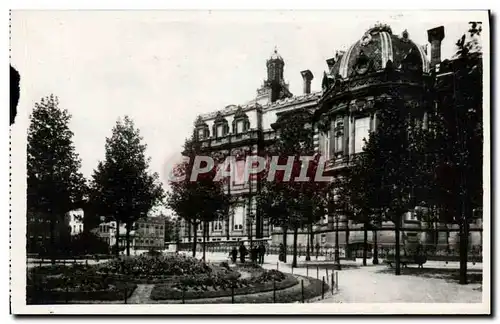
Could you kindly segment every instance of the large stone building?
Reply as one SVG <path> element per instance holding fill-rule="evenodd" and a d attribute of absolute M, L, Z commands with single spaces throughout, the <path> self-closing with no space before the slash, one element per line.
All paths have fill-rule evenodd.
<path fill-rule="evenodd" d="M 428 93 L 435 88 L 435 81 L 442 76 L 439 69 L 441 58 L 441 42 L 444 37 L 444 27 L 433 28 L 427 32 L 430 45 L 430 61 L 426 49 L 412 41 L 407 31 L 395 34 L 388 25 L 378 24 L 369 29 L 344 52 L 337 52 L 335 57 L 326 60 L 328 70 L 323 74 L 322 91 L 311 92 L 312 73 L 308 70 L 302 71 L 303 83 L 303 94 L 292 95 L 284 78 L 285 60 L 275 51 L 267 61 L 267 78 L 258 90 L 256 99 L 241 105 L 231 105 L 221 110 L 199 116 L 195 123 L 195 132 L 204 149 L 221 162 L 228 155 L 236 156 L 237 163 L 244 163 L 244 157 L 249 154 L 258 154 L 276 138 L 276 132 L 271 126 L 283 112 L 306 110 L 314 116 L 314 139 L 316 151 L 327 158 L 326 171 L 333 175 L 340 175 L 354 158 L 363 148 L 363 140 L 377 125 L 377 113 L 391 89 L 396 89 L 403 97 L 405 102 L 414 112 L 414 118 L 425 125 L 427 121 L 428 108 L 438 104 L 429 99 Z M 282 236 L 279 228 L 272 228 L 260 214 L 254 198 L 260 187 L 257 180 L 245 182 L 234 176 L 231 183 L 226 189 L 235 199 L 229 216 L 210 224 L 210 241 L 232 241 L 264 238 L 275 244 L 281 242 Z M 362 226 L 342 218 L 338 219 L 325 215 L 324 219 L 313 228 L 314 242 L 324 246 L 335 243 L 336 225 L 338 221 L 340 245 L 352 244 L 363 240 Z M 405 240 L 423 227 L 410 211 L 404 218 Z M 382 229 L 376 233 L 379 244 L 394 244 L 394 232 L 388 229 L 393 225 L 385 222 Z M 184 226 L 184 243 L 192 238 L 191 228 Z M 299 244 L 306 245 L 308 234 L 304 232 L 299 235 Z M 480 244 L 479 231 L 471 235 L 475 245 Z M 444 244 L 450 244 L 449 233 L 438 239 Z M 202 231 L 200 227 L 198 235 L 200 242 Z M 421 234 L 412 236 L 422 239 Z M 374 237 L 370 232 L 369 241 Z"/>

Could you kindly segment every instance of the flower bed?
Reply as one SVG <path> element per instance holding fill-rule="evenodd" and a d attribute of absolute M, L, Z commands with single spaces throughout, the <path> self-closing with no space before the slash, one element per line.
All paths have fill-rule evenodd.
<path fill-rule="evenodd" d="M 106 273 L 110 275 L 126 276 L 132 278 L 141 278 L 164 279 L 170 276 L 177 276 L 194 275 L 207 274 L 213 272 L 213 268 L 201 261 L 190 257 L 177 255 L 154 257 L 144 255 L 137 257 L 126 257 L 112 260 L 96 267 L 100 273 Z"/>
<path fill-rule="evenodd" d="M 68 269 L 53 269 L 51 274 L 38 273 L 40 270 L 33 271 L 28 274 L 27 283 L 27 301 L 32 304 L 69 302 L 73 300 L 120 300 L 125 299 L 125 295 L 130 296 L 136 288 L 136 284 L 124 281 L 116 281 L 111 278 L 97 274 L 91 269 L 74 269 L 78 267 L 65 267 Z M 61 271 L 58 273 L 54 272 L 57 270 Z"/>
<path fill-rule="evenodd" d="M 168 283 L 155 285 L 151 293 L 151 299 L 156 300 L 200 299 L 201 298 L 214 298 L 218 297 L 231 296 L 234 288 L 234 295 L 243 295 L 271 291 L 275 288 L 277 290 L 288 288 L 297 284 L 297 279 L 292 275 L 287 275 L 275 270 L 261 271 L 261 273 L 248 279 L 239 279 L 232 274 L 228 275 L 221 274 L 210 276 L 203 278 L 193 276 L 184 278 L 180 282 L 173 284 Z"/>

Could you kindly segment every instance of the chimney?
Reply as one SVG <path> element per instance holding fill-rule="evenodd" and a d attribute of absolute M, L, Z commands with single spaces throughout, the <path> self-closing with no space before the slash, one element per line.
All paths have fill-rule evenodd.
<path fill-rule="evenodd" d="M 445 34 L 444 33 L 444 26 L 440 26 L 435 28 L 428 30 L 428 40 L 431 45 L 431 58 L 430 63 L 431 67 L 434 67 L 441 62 L 441 43 L 444 38 Z"/>
<path fill-rule="evenodd" d="M 306 71 L 302 71 L 301 73 L 303 80 L 303 90 L 304 94 L 310 94 L 311 90 L 311 82 L 313 79 L 314 78 L 312 72 L 309 70 L 304 70 Z"/>
<path fill-rule="evenodd" d="M 334 58 L 329 58 L 331 59 L 327 59 L 326 62 L 328 66 L 329 71 L 331 70 L 336 61 L 336 59 Z"/>

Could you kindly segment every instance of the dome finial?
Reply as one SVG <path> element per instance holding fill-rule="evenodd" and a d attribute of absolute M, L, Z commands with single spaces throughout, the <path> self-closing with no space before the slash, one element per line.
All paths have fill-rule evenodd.
<path fill-rule="evenodd" d="M 271 60 L 283 60 L 281 56 L 278 52 L 277 45 L 275 45 L 274 48 L 273 54 L 271 56 Z"/>
<path fill-rule="evenodd" d="M 376 34 L 380 32 L 386 32 L 390 34 L 392 34 L 392 30 L 390 26 L 387 24 L 382 23 L 378 21 L 373 25 L 373 26 L 368 29 L 366 33 L 369 34 Z"/>

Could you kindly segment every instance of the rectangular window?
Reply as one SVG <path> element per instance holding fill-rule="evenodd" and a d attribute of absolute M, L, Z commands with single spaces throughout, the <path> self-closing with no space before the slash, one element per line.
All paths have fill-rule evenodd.
<path fill-rule="evenodd" d="M 223 131 L 224 126 L 222 125 L 218 125 L 217 127 L 216 136 L 218 137 L 222 137 L 224 136 Z"/>
<path fill-rule="evenodd" d="M 336 153 L 344 151 L 343 150 L 343 146 L 344 124 L 342 120 L 338 120 L 336 121 L 335 130 L 335 151 Z"/>
<path fill-rule="evenodd" d="M 244 121 L 241 120 L 237 122 L 236 127 L 237 125 L 236 129 L 236 133 L 238 133 L 236 134 L 243 133 L 244 129 Z"/>
<path fill-rule="evenodd" d="M 370 118 L 368 117 L 363 117 L 365 118 L 360 118 L 355 120 L 355 138 L 354 153 L 359 153 L 363 151 L 363 148 L 365 144 L 364 139 L 368 140 L 369 136 L 370 122 Z"/>
<path fill-rule="evenodd" d="M 215 231 L 222 231 L 222 219 L 219 218 L 218 220 L 214 221 L 212 227 L 214 232 Z"/>
<path fill-rule="evenodd" d="M 234 185 L 243 185 L 245 182 L 245 161 L 243 160 L 238 160 L 240 161 L 236 161 L 234 169 L 232 173 L 233 173 L 232 178 L 233 176 L 234 182 L 233 180 Z"/>
<path fill-rule="evenodd" d="M 324 144 L 323 142 L 324 151 L 322 152 L 325 156 L 325 160 L 326 158 L 328 160 L 330 156 L 330 142 L 329 135 L 330 137 L 330 133 L 329 131 L 323 135 Z"/>
<path fill-rule="evenodd" d="M 204 137 L 204 129 L 199 129 L 198 132 L 198 137 L 199 139 L 203 139 Z"/>
<path fill-rule="evenodd" d="M 245 205 L 241 206 L 236 206 L 233 211 L 233 229 L 236 230 L 241 230 L 243 229 L 243 225 L 244 215 L 246 211 Z"/>
<path fill-rule="evenodd" d="M 336 152 L 338 153 L 343 151 L 343 136 L 337 134 L 336 138 L 336 142 L 335 146 L 336 148 Z"/>

